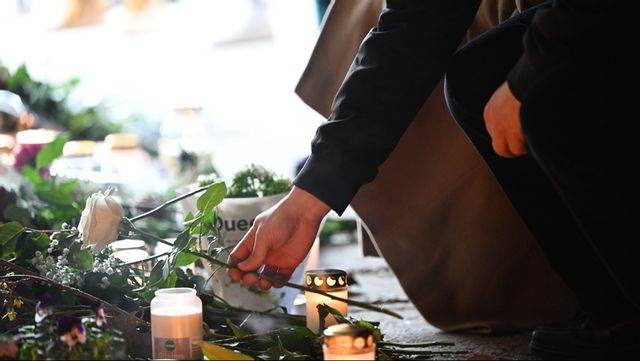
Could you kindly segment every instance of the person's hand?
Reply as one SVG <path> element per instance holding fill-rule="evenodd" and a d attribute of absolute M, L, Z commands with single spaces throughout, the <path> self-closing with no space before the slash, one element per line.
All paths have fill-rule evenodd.
<path fill-rule="evenodd" d="M 521 126 L 519 113 L 521 104 L 512 93 L 506 81 L 496 90 L 484 108 L 484 118 L 486 128 L 492 139 L 492 145 L 495 152 L 499 155 L 505 157 L 510 158 L 526 154 L 527 152 Z"/>
<path fill-rule="evenodd" d="M 259 215 L 251 228 L 230 254 L 228 263 L 237 263 L 239 269 L 230 269 L 228 273 L 230 277 L 247 287 L 257 284 L 263 289 L 267 289 L 272 286 L 271 282 L 261 278 L 255 274 L 241 272 L 252 271 L 262 268 L 262 272 L 279 280 L 286 281 L 306 256 L 314 242 L 321 222 L 330 209 L 327 205 L 309 193 L 295 186 L 290 193 L 281 201 L 273 207 Z"/>

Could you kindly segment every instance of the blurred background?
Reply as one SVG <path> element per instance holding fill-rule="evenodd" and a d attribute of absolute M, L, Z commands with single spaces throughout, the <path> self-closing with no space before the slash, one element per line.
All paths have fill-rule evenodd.
<path fill-rule="evenodd" d="M 77 82 L 67 101 L 71 107 L 100 106 L 104 123 L 117 123 L 110 129 L 138 135 L 144 148 L 161 156 L 165 167 L 171 168 L 171 156 L 179 159 L 181 150 L 206 159 L 221 177 L 228 178 L 247 163 L 258 163 L 284 176 L 292 176 L 297 162 L 309 152 L 311 138 L 322 117 L 302 103 L 292 91 L 308 59 L 318 33 L 318 13 L 315 0 L 177 0 L 128 0 L 122 1 L 96 0 L 0 0 L 0 64 L 14 73 L 23 63 L 32 79 L 56 86 L 72 81 Z M 167 188 L 166 178 L 145 179 L 144 187 Z M 92 134 L 91 140 L 100 141 L 106 134 Z"/>
<path fill-rule="evenodd" d="M 0 103 L 0 163 L 20 171 L 25 164 L 34 163 L 34 154 L 61 133 L 70 136 L 61 155 L 47 168 L 51 174 L 93 185 L 100 190 L 115 184 L 134 210 L 144 210 L 196 181 L 198 176 L 213 173 L 229 183 L 234 174 L 250 164 L 258 164 L 278 175 L 291 178 L 310 151 L 310 141 L 323 117 L 304 104 L 293 91 L 311 53 L 329 0 L 0 0 Z M 338 233 L 338 240 L 353 241 L 355 222 L 348 211 L 343 223 L 327 222 L 328 233 Z M 3 173 L 1 187 L 19 189 L 9 183 L 9 175 Z"/>

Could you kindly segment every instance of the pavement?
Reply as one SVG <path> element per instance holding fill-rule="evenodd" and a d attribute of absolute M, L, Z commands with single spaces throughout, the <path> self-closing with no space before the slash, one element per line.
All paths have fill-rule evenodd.
<path fill-rule="evenodd" d="M 444 332 L 428 324 L 408 298 L 397 279 L 383 258 L 362 256 L 358 243 L 348 243 L 339 245 L 321 245 L 319 266 L 325 268 L 337 268 L 347 270 L 350 276 L 354 277 L 358 284 L 349 287 L 350 298 L 377 304 L 403 315 L 403 320 L 371 311 L 350 307 L 348 312 L 350 316 L 360 319 L 380 322 L 380 327 L 386 342 L 413 343 L 440 342 L 451 342 L 453 346 L 427 348 L 431 350 L 444 353 L 433 355 L 431 359 L 467 359 L 533 360 L 539 359 L 528 352 L 529 332 L 505 336 L 484 336 Z M 447 352 L 463 352 L 461 353 L 445 353 Z"/>

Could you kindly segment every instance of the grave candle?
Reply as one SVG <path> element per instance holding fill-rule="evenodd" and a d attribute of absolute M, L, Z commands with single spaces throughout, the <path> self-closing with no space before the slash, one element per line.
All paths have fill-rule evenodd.
<path fill-rule="evenodd" d="M 200 344 L 202 340 L 202 303 L 195 290 L 190 288 L 169 288 L 156 291 L 155 296 L 151 302 L 152 349 L 154 359 L 172 359 L 185 360 L 202 358 Z"/>
<path fill-rule="evenodd" d="M 347 275 L 345 271 L 334 269 L 320 269 L 318 270 L 310 270 L 306 272 L 305 280 L 308 287 L 316 288 L 338 297 L 345 299 L 348 297 L 347 284 Z M 333 299 L 327 296 L 307 291 L 305 292 L 307 323 L 307 327 L 314 332 L 320 331 L 320 323 L 317 305 L 325 304 L 340 311 L 345 317 L 347 314 L 347 303 Z M 337 323 L 333 315 L 328 315 L 325 319 L 325 326 L 331 325 Z"/>
<path fill-rule="evenodd" d="M 146 249 L 146 243 L 141 240 L 126 239 L 124 240 L 114 241 L 111 245 L 114 257 L 125 263 L 128 263 L 141 261 L 149 257 L 149 253 Z M 151 269 L 151 261 L 136 263 L 133 267 L 143 271 L 147 271 Z"/>
<path fill-rule="evenodd" d="M 369 328 L 348 324 L 339 324 L 330 326 L 324 331 L 323 356 L 323 360 L 375 360 L 376 348 L 372 332 Z"/>

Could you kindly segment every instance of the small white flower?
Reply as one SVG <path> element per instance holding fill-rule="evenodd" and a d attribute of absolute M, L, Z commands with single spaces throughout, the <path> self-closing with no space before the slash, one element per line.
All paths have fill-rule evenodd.
<path fill-rule="evenodd" d="M 50 245 L 54 247 L 56 246 L 60 243 L 59 242 L 57 239 L 53 239 L 55 240 L 52 240 L 50 244 L 52 244 Z"/>
<path fill-rule="evenodd" d="M 106 272 L 108 275 L 112 275 L 114 272 L 113 268 L 109 267 L 110 268 L 107 268 Z"/>
<path fill-rule="evenodd" d="M 109 244 L 117 239 L 121 221 L 124 216 L 124 210 L 111 195 L 114 189 L 110 188 L 105 193 L 99 192 L 92 195 L 87 199 L 85 208 L 82 213 L 81 219 L 78 226 L 79 232 L 85 246 L 92 245 L 94 254 L 97 254 Z"/>
<path fill-rule="evenodd" d="M 66 256 L 69 254 L 70 250 L 68 248 L 64 248 L 63 251 L 63 255 Z"/>

